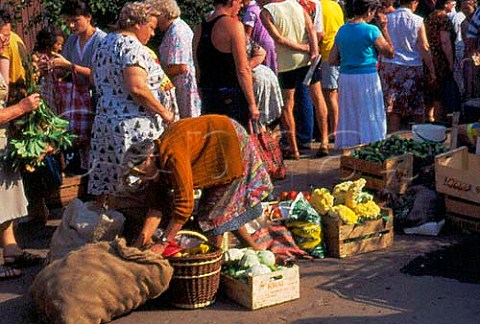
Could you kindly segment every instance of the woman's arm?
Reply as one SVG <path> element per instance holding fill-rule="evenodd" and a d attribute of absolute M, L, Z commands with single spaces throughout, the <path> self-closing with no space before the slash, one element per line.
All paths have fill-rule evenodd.
<path fill-rule="evenodd" d="M 249 107 L 251 119 L 257 120 L 260 114 L 255 99 L 253 89 L 253 82 L 251 69 L 247 58 L 245 33 L 242 24 L 238 21 L 232 19 L 231 22 L 226 25 L 229 31 L 231 42 L 232 54 L 234 59 L 238 81 L 242 89 Z"/>
<path fill-rule="evenodd" d="M 184 73 L 187 71 L 187 64 L 169 64 L 164 70 L 164 71 L 168 76 L 168 77 L 172 79 L 174 77 Z"/>
<path fill-rule="evenodd" d="M 303 11 L 304 14 L 305 26 L 309 43 L 309 50 L 310 58 L 312 61 L 319 55 L 318 42 L 317 34 L 315 30 L 315 27 L 312 22 L 310 16 L 305 12 L 307 11 Z"/>
<path fill-rule="evenodd" d="M 155 113 L 159 114 L 166 123 L 170 123 L 174 121 L 174 114 L 165 108 L 155 97 L 147 85 L 147 72 L 143 69 L 137 66 L 132 66 L 124 69 L 123 74 L 125 82 L 125 86 L 137 104 L 146 108 Z"/>
<path fill-rule="evenodd" d="M 341 65 L 340 64 L 340 56 L 337 44 L 335 42 L 330 53 L 329 58 L 329 64 L 335 66 Z"/>
<path fill-rule="evenodd" d="M 9 106 L 3 109 L 0 109 L 0 125 L 4 124 L 18 117 L 35 109 L 39 106 L 40 102 L 40 94 L 33 94 L 21 100 L 17 104 Z"/>
<path fill-rule="evenodd" d="M 418 31 L 418 38 L 417 47 L 421 54 L 424 63 L 428 69 L 429 70 L 430 78 L 432 81 L 436 79 L 434 66 L 433 63 L 429 45 L 424 24 L 422 24 Z"/>
<path fill-rule="evenodd" d="M 380 54 L 390 59 L 394 58 L 394 50 L 392 44 L 386 41 L 388 40 L 383 35 L 387 35 L 388 39 L 389 39 L 388 33 L 385 28 L 385 34 L 379 36 L 375 41 L 374 46 L 376 47 Z"/>
<path fill-rule="evenodd" d="M 91 69 L 90 68 L 75 64 L 72 62 L 66 59 L 65 57 L 58 53 L 53 52 L 52 55 L 56 58 L 52 59 L 52 66 L 55 68 L 63 68 L 71 71 L 77 73 L 84 75 L 87 77 L 89 77 L 91 73 Z"/>
<path fill-rule="evenodd" d="M 453 71 L 454 61 L 453 49 L 452 44 L 450 37 L 450 33 L 446 31 L 440 31 L 440 38 L 442 51 L 443 51 L 445 55 L 449 65 L 450 71 Z"/>
<path fill-rule="evenodd" d="M 3 77 L 7 86 L 8 86 L 9 82 L 9 77 L 10 61 L 9 59 L 2 57 L 0 57 L 0 73 Z"/>
<path fill-rule="evenodd" d="M 197 52 L 201 34 L 202 28 L 201 30 L 201 25 L 197 25 L 195 29 L 194 34 L 192 41 L 192 48 L 194 64 L 195 68 L 195 72 L 197 84 L 201 83 L 200 82 L 200 73 L 201 73 L 198 62 L 197 57 Z"/>
<path fill-rule="evenodd" d="M 300 44 L 283 37 L 273 23 L 272 18 L 270 14 L 266 9 L 262 9 L 260 15 L 261 20 L 264 26 L 276 44 L 291 48 L 291 49 L 302 52 L 309 52 L 310 48 L 309 44 Z"/>

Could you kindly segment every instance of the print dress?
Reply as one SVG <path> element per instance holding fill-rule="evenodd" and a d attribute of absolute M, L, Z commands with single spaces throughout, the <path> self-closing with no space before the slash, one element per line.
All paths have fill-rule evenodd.
<path fill-rule="evenodd" d="M 161 116 L 137 104 L 124 86 L 123 70 L 128 67 L 137 66 L 146 71 L 148 87 L 160 102 L 178 118 L 178 109 L 173 85 L 159 65 L 154 60 L 147 49 L 135 37 L 123 35 L 119 33 L 111 33 L 103 40 L 95 54 L 93 61 L 93 77 L 98 97 L 97 109 L 92 131 L 90 158 L 89 160 L 90 174 L 88 192 L 93 195 L 112 194 L 117 191 L 121 173 L 120 164 L 125 152 L 131 144 L 148 138 L 155 139 L 161 135 L 165 128 Z"/>

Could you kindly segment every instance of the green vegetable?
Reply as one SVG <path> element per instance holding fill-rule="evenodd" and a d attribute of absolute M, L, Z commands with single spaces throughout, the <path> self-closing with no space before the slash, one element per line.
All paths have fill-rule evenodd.
<path fill-rule="evenodd" d="M 75 135 L 69 133 L 68 128 L 69 122 L 55 115 L 42 99 L 39 106 L 39 108 L 21 117 L 13 122 L 14 131 L 4 152 L 0 157 L 0 161 L 12 167 L 16 172 L 25 169 L 32 171 L 37 167 L 44 165 L 43 156 L 48 153 L 56 153 L 61 150 L 64 150 L 72 146 Z"/>

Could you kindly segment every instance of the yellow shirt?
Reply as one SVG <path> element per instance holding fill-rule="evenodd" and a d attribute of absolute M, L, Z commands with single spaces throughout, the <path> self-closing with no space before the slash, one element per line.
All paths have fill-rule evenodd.
<path fill-rule="evenodd" d="M 5 47 L 3 51 L 0 55 L 0 57 L 7 59 L 10 61 L 9 79 L 10 83 L 26 82 L 26 73 L 25 69 L 23 65 L 23 61 L 27 58 L 27 53 L 26 48 L 20 36 L 13 32 L 11 32 L 9 45 Z"/>
<path fill-rule="evenodd" d="M 322 62 L 328 62 L 329 56 L 334 44 L 335 37 L 339 28 L 344 24 L 344 17 L 343 12 L 339 4 L 331 0 L 321 0 L 322 9 L 324 26 L 324 36 L 320 44 L 319 50 L 322 57 Z"/>

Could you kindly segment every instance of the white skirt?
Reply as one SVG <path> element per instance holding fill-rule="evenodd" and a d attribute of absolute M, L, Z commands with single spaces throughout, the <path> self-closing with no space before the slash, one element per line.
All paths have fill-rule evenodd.
<path fill-rule="evenodd" d="M 338 123 L 335 142 L 335 148 L 343 148 L 356 145 L 378 141 L 386 138 L 386 115 L 380 79 L 378 73 L 358 74 L 344 74 L 340 73 L 339 80 L 339 112 Z"/>
<path fill-rule="evenodd" d="M 271 69 L 264 65 L 260 64 L 252 70 L 254 81 L 253 85 L 257 106 L 260 112 L 260 121 L 262 125 L 267 125 L 279 118 L 281 114 L 283 106 L 283 99 L 281 89 L 277 77 Z"/>

